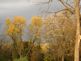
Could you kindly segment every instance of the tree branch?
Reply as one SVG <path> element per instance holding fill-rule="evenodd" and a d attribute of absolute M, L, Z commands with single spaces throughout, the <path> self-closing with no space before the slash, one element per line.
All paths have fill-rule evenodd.
<path fill-rule="evenodd" d="M 74 13 L 74 9 L 71 8 L 74 8 L 67 3 L 66 4 L 61 0 L 59 0 L 64 7 L 68 9 L 71 13 Z"/>

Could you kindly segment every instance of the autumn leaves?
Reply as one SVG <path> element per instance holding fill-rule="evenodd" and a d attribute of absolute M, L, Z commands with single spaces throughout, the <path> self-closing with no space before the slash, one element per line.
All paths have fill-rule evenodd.
<path fill-rule="evenodd" d="M 32 19 L 32 25 L 35 26 L 39 26 L 39 28 L 42 24 L 42 18 L 39 16 L 33 16 Z"/>
<path fill-rule="evenodd" d="M 14 33 L 19 33 L 23 28 L 25 24 L 25 20 L 26 22 L 25 18 L 21 17 L 17 17 L 19 16 L 13 18 L 15 19 L 12 21 L 8 18 L 6 19 L 6 23 L 8 26 L 7 34 L 12 35 Z M 21 28 L 22 28 L 22 29 L 21 30 Z"/>
<path fill-rule="evenodd" d="M 26 19 L 24 17 L 20 16 L 16 16 L 16 18 L 15 16 L 13 20 L 9 20 L 11 19 L 9 18 L 6 19 L 6 23 L 8 26 L 7 34 L 12 35 L 14 33 L 20 33 L 23 29 L 24 28 L 26 23 Z M 42 25 L 42 18 L 39 16 L 33 16 L 31 20 L 32 20 L 32 21 L 31 25 L 37 27 L 41 27 Z"/>

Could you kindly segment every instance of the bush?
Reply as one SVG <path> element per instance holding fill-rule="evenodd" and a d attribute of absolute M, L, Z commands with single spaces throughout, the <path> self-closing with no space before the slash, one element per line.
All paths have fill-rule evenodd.
<path fill-rule="evenodd" d="M 22 57 L 18 59 L 14 59 L 13 61 L 28 61 L 28 58 L 26 57 Z"/>

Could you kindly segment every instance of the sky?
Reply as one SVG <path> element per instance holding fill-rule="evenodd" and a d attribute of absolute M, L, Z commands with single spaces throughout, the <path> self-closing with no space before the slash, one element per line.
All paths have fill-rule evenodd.
<path fill-rule="evenodd" d="M 49 0 L 0 0 L 0 35 L 4 33 L 5 29 L 4 31 L 5 27 L 5 24 L 4 26 L 5 22 L 5 19 L 8 17 L 10 17 L 12 20 L 14 16 L 23 16 L 27 19 L 27 23 L 30 22 L 31 19 L 29 19 L 33 16 L 44 15 L 45 13 L 44 12 L 47 11 L 47 10 L 53 12 L 59 11 L 60 10 L 64 8 L 60 2 L 56 0 L 52 0 L 54 1 L 52 3 L 48 5 L 49 4 L 39 4 L 39 2 L 46 2 Z M 24 39 L 29 37 L 27 36 L 26 35 L 26 34 L 23 36 Z M 48 6 L 50 6 L 49 10 L 48 10 Z M 42 11 L 43 11 L 43 12 L 42 12 Z"/>
<path fill-rule="evenodd" d="M 41 5 L 43 4 L 37 5 L 37 3 L 41 2 L 45 2 L 49 0 L 0 0 L 0 22 L 4 22 L 4 20 L 6 17 L 11 17 L 12 18 L 14 16 L 24 16 L 29 19 L 30 17 L 31 19 L 31 16 L 35 15 L 39 15 L 42 10 L 46 10 L 48 6 L 48 4 L 45 4 Z M 59 2 L 56 1 L 58 0 L 54 0 L 53 4 L 51 5 L 50 10 L 54 10 L 55 11 L 59 9 L 61 8 Z M 2 19 L 3 21 L 1 21 Z M 55 7 L 55 10 L 54 9 Z"/>
<path fill-rule="evenodd" d="M 11 19 L 15 16 L 24 16 L 27 20 L 27 22 L 30 22 L 30 18 L 33 16 L 40 15 L 44 14 L 40 12 L 45 11 L 48 9 L 48 4 L 37 4 L 40 2 L 46 2 L 49 0 L 0 0 L 0 30 L 2 30 L 4 28 L 3 25 L 5 21 L 6 17 L 10 17 Z M 61 4 L 61 3 L 56 0 L 55 0 L 51 3 L 53 4 L 50 4 L 49 12 L 50 11 L 55 11 L 59 10 L 63 8 Z"/>

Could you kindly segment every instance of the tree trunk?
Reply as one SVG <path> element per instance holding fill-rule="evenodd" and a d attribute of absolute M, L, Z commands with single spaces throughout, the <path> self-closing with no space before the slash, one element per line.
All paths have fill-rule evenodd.
<path fill-rule="evenodd" d="M 62 61 L 64 61 L 64 56 L 62 56 Z"/>
<path fill-rule="evenodd" d="M 80 1 L 78 0 L 74 0 L 75 6 L 75 13 L 77 21 L 76 20 L 77 24 L 76 28 L 77 26 L 76 31 L 76 35 L 75 46 L 74 57 L 74 61 L 79 61 L 79 50 L 80 38 L 80 10 L 79 5 Z"/>

